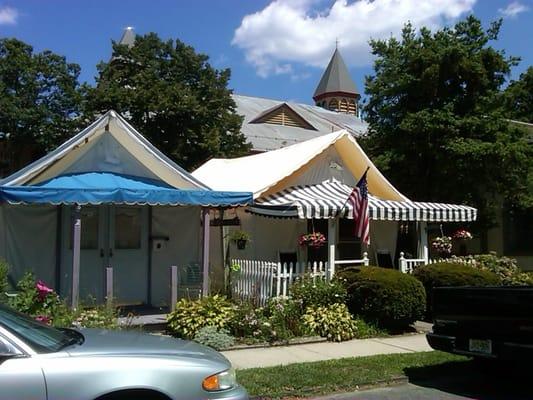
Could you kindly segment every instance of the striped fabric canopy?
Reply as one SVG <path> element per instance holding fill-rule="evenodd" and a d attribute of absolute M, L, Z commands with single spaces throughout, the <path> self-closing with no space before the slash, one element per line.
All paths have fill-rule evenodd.
<path fill-rule="evenodd" d="M 303 219 L 309 219 L 313 218 L 320 219 L 333 218 L 338 216 L 353 219 L 353 210 L 347 199 L 353 188 L 336 180 L 328 180 L 319 184 L 291 187 L 272 195 L 266 196 L 257 200 L 250 208 L 250 212 L 261 215 L 275 217 L 297 217 Z M 440 203 L 382 200 L 373 196 L 369 195 L 369 215 L 372 220 L 407 221 L 446 222 L 461 222 L 476 221 L 477 211 L 474 207 Z"/>

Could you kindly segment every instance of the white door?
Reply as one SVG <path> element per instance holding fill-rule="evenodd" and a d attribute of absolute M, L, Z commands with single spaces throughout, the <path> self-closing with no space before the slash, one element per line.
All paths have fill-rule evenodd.
<path fill-rule="evenodd" d="M 105 206 L 82 206 L 81 211 L 81 238 L 80 261 L 80 300 L 85 303 L 103 302 L 105 290 L 104 289 L 106 236 L 108 212 Z M 60 293 L 65 297 L 71 295 L 72 287 L 72 259 L 73 225 L 74 212 L 73 207 L 65 206 L 62 210 L 62 255 L 61 270 Z"/>
<path fill-rule="evenodd" d="M 149 261 L 148 244 L 149 240 L 148 225 L 148 206 L 110 206 L 109 211 L 109 264 L 113 267 L 114 281 L 114 294 L 115 302 L 120 305 L 146 304 L 148 300 L 149 271 L 148 266 Z"/>

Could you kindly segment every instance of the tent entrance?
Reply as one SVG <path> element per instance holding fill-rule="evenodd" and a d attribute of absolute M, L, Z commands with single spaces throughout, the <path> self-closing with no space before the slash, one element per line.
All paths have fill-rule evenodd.
<path fill-rule="evenodd" d="M 83 206 L 81 210 L 82 224 L 80 258 L 80 299 L 85 302 L 89 302 L 93 300 L 98 303 L 103 302 L 105 295 L 105 271 L 108 266 L 113 267 L 113 281 L 115 302 L 120 305 L 145 304 L 148 300 L 148 206 L 101 205 L 99 206 Z M 62 251 L 61 274 L 61 293 L 70 295 L 72 280 L 72 226 L 73 212 L 72 207 L 64 206 L 62 214 Z"/>

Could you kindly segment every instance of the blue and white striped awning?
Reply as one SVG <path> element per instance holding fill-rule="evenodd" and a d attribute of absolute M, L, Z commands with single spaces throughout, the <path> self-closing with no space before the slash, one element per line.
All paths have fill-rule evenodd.
<path fill-rule="evenodd" d="M 250 207 L 249 211 L 255 214 L 274 217 L 289 217 L 305 219 L 323 219 L 341 217 L 353 219 L 353 209 L 347 199 L 353 188 L 335 180 L 328 180 L 319 184 L 311 185 L 293 186 L 274 194 L 260 198 Z M 445 222 L 466 222 L 475 221 L 477 216 L 477 209 L 468 206 L 440 203 L 405 201 L 396 201 L 382 200 L 369 194 L 369 215 L 372 220 L 406 221 Z"/>

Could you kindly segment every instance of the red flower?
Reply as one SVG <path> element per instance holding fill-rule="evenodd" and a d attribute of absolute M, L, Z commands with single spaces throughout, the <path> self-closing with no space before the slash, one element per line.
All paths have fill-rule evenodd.
<path fill-rule="evenodd" d="M 49 288 L 45 283 L 40 280 L 36 283 L 36 288 L 38 292 L 38 296 L 41 301 L 43 301 L 46 297 L 48 294 L 53 293 L 53 289 Z"/>
<path fill-rule="evenodd" d="M 35 317 L 35 320 L 42 323 L 46 324 L 50 324 L 51 321 L 49 317 L 43 315 L 39 315 Z"/>

